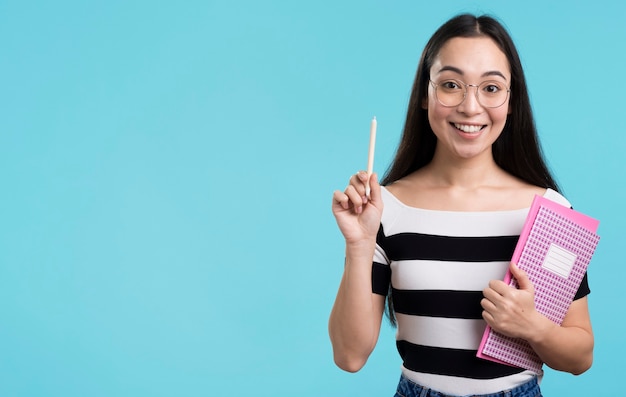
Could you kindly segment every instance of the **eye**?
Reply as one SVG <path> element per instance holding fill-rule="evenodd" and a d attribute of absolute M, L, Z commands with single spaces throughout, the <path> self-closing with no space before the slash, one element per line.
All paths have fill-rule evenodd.
<path fill-rule="evenodd" d="M 482 92 L 486 94 L 494 95 L 506 90 L 505 86 L 502 84 L 498 82 L 491 81 L 489 82 L 485 82 L 481 84 L 482 88 Z"/>
<path fill-rule="evenodd" d="M 459 82 L 455 80 L 446 80 L 438 84 L 441 88 L 447 92 L 462 91 L 463 91 L 463 85 Z"/>

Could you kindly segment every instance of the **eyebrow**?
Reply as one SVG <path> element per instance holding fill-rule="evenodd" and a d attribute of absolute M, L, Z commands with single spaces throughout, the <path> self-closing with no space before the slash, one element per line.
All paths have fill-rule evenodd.
<path fill-rule="evenodd" d="M 444 66 L 437 72 L 440 73 L 444 71 L 451 71 L 458 74 L 463 75 L 464 75 L 464 72 L 460 69 L 456 67 L 452 66 Z M 484 73 L 483 73 L 481 77 L 494 76 L 499 76 L 503 78 L 505 80 L 507 80 L 503 73 L 500 73 L 502 72 L 495 70 L 491 70 L 493 71 L 488 71 Z"/>

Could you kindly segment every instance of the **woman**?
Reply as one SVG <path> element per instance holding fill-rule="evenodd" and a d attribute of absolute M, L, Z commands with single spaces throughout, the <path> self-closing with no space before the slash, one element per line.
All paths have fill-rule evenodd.
<path fill-rule="evenodd" d="M 513 42 L 503 26 L 491 17 L 464 14 L 451 19 L 438 29 L 424 48 L 413 87 L 403 135 L 395 158 L 380 187 L 376 174 L 356 173 L 344 192 L 334 191 L 332 210 L 346 243 L 345 269 L 328 325 L 336 364 L 345 371 L 358 371 L 365 363 L 377 342 L 387 294 L 390 320 L 398 325 L 397 346 L 404 363 L 396 396 L 489 395 L 541 396 L 538 383 L 543 375 L 474 357 L 486 324 L 501 333 L 527 340 L 544 362 L 554 369 L 580 375 L 592 365 L 593 337 L 587 304 L 588 284 L 585 277 L 561 327 L 535 311 L 533 286 L 524 272 L 509 261 L 534 195 L 542 195 L 568 206 L 546 166 L 539 147 L 521 63 Z M 501 281 L 509 269 L 521 287 L 516 290 Z M 367 184 L 371 189 L 370 197 L 364 196 Z"/>

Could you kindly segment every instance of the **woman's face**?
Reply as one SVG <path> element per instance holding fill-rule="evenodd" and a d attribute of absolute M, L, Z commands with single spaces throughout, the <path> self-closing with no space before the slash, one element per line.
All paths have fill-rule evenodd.
<path fill-rule="evenodd" d="M 435 155 L 443 155 L 451 159 L 466 159 L 492 155 L 491 147 L 504 128 L 509 110 L 510 95 L 501 106 L 493 108 L 484 107 L 477 99 L 476 92 L 478 88 L 473 86 L 467 87 L 467 93 L 462 103 L 453 107 L 446 107 L 437 100 L 435 87 L 429 83 L 428 96 L 423 105 L 428 111 L 429 123 L 438 140 Z M 450 79 L 477 86 L 486 81 L 495 81 L 503 84 L 506 88 L 510 87 L 511 77 L 509 63 L 505 55 L 490 38 L 482 37 L 466 38 L 458 37 L 449 40 L 441 49 L 430 70 L 430 78 L 435 84 Z"/>

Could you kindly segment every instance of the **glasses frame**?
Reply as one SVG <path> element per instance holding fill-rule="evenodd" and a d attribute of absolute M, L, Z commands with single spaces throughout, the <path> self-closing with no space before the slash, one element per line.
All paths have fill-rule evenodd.
<path fill-rule="evenodd" d="M 467 84 L 461 80 L 455 79 L 447 79 L 441 82 L 454 81 L 460 83 L 464 88 L 464 92 L 462 100 L 458 104 L 454 105 L 446 105 L 439 99 L 437 91 L 439 84 L 430 79 L 429 80 L 435 90 L 435 96 L 437 100 L 442 106 L 447 107 L 456 107 L 462 104 L 465 100 L 470 87 L 476 87 L 475 95 L 477 100 L 480 105 L 486 108 L 496 108 L 500 107 L 506 103 L 507 99 L 509 99 L 511 91 L 510 87 L 507 87 L 506 92 L 507 94 L 502 103 L 496 106 L 486 106 L 481 102 L 480 97 L 478 93 L 478 88 L 485 83 L 496 80 L 488 80 L 484 81 L 477 85 L 473 84 Z"/>

